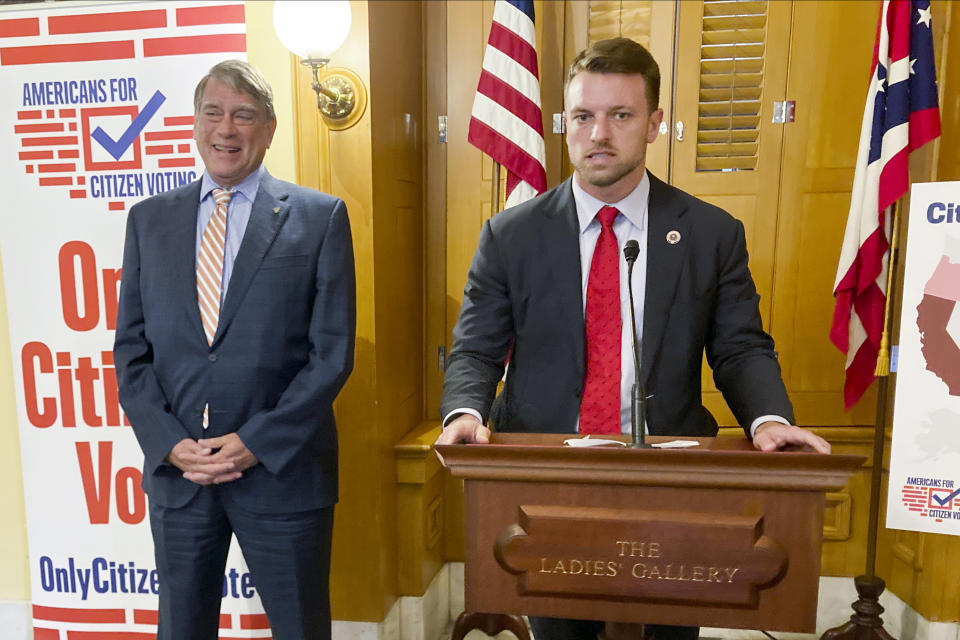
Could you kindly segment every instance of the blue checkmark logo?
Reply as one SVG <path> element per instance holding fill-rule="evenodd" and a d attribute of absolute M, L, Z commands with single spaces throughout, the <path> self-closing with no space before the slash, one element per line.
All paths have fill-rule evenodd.
<path fill-rule="evenodd" d="M 945 505 L 951 501 L 959 495 L 960 495 L 960 489 L 957 489 L 943 499 L 936 495 L 933 495 L 933 499 L 941 506 Z"/>
<path fill-rule="evenodd" d="M 99 126 L 92 132 L 91 137 L 99 143 L 115 160 L 119 160 L 143 130 L 165 100 L 165 96 L 160 91 L 156 91 L 129 126 L 116 141 Z"/>

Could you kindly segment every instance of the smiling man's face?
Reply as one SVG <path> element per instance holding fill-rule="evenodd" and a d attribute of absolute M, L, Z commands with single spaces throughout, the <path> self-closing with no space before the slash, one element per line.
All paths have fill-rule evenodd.
<path fill-rule="evenodd" d="M 641 74 L 579 72 L 569 83 L 566 94 L 567 148 L 579 184 L 586 192 L 606 203 L 617 202 L 627 195 L 639 184 L 644 172 L 646 146 L 655 140 L 664 113 L 660 108 L 650 112 L 646 95 L 646 82 Z"/>
<path fill-rule="evenodd" d="M 268 119 L 264 108 L 249 93 L 237 91 L 215 77 L 211 77 L 204 88 L 199 110 L 195 115 L 194 137 L 208 173 L 215 182 L 222 187 L 234 187 L 259 167 L 267 149 L 270 145 L 276 128 L 276 121 Z"/>

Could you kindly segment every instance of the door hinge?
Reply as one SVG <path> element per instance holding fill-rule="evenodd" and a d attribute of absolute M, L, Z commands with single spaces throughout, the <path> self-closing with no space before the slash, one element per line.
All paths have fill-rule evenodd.
<path fill-rule="evenodd" d="M 565 134 L 565 121 L 562 113 L 552 113 L 552 133 L 557 134 Z"/>
<path fill-rule="evenodd" d="M 795 101 L 791 100 L 779 101 L 774 102 L 773 123 L 790 123 L 795 121 Z"/>
<path fill-rule="evenodd" d="M 438 115 L 438 143 L 447 143 L 448 120 L 447 115 Z"/>
<path fill-rule="evenodd" d="M 437 367 L 440 372 L 445 372 L 446 362 L 446 351 L 445 346 L 439 346 L 437 349 Z"/>

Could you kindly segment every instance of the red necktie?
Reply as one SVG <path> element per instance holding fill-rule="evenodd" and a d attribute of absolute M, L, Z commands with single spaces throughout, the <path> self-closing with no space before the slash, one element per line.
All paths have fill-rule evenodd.
<path fill-rule="evenodd" d="M 614 220 L 619 213 L 616 208 L 605 206 L 596 214 L 602 228 L 593 254 L 587 288 L 585 312 L 586 356 L 586 371 L 580 412 L 579 433 L 619 434 L 621 430 L 621 409 L 620 388 L 621 366 L 621 336 L 622 326 L 620 300 L 620 277 L 617 240 L 612 228 Z"/>

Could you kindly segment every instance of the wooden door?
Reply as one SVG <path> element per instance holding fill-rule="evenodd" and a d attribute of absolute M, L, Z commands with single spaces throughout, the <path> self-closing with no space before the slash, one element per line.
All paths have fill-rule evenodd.
<path fill-rule="evenodd" d="M 785 98 L 792 2 L 705 0 L 679 3 L 674 120 L 671 124 L 672 146 L 672 184 L 683 190 L 722 208 L 741 220 L 745 226 L 751 271 L 761 297 L 760 306 L 765 328 L 770 328 L 777 232 L 777 210 L 783 125 L 773 123 L 774 102 Z M 734 426 L 736 421 L 714 385 L 709 367 L 704 363 L 704 403 L 724 426 Z"/>

